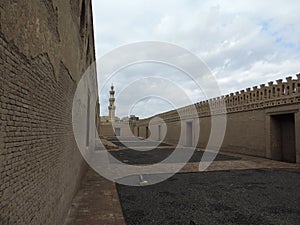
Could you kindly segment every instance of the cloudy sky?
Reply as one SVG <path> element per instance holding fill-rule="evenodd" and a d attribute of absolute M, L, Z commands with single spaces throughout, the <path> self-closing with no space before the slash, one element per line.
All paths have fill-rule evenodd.
<path fill-rule="evenodd" d="M 215 78 L 222 94 L 226 94 L 271 81 L 289 76 L 295 77 L 295 74 L 300 72 L 300 4 L 298 0 L 280 0 L 276 1 L 248 0 L 162 0 L 93 0 L 94 24 L 96 47 L 96 55 L 98 60 L 120 46 L 143 41 L 159 41 L 171 43 L 179 46 L 198 56 L 207 66 Z M 204 99 L 206 95 L 187 74 L 172 66 L 160 63 L 146 62 L 127 66 L 116 72 L 108 80 L 100 81 L 100 93 L 101 115 L 107 115 L 108 93 L 109 87 L 113 82 L 116 90 L 117 115 L 122 117 L 131 114 L 135 114 L 143 118 L 164 111 Z M 134 54 L 134 50 L 127 54 Z M 120 56 L 114 59 L 119 60 Z"/>

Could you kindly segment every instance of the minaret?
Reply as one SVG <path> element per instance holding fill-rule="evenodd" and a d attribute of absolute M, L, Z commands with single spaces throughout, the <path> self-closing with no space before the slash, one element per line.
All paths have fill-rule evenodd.
<path fill-rule="evenodd" d="M 113 84 L 112 84 L 110 92 L 109 105 L 108 107 L 109 111 L 109 118 L 110 122 L 114 122 L 115 120 L 115 108 L 116 108 L 114 104 L 115 100 L 114 95 L 115 93 Z"/>

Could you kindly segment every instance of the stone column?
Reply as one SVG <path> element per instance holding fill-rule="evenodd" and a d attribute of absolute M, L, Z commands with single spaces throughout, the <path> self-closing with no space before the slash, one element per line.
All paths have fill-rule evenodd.
<path fill-rule="evenodd" d="M 275 94 L 273 90 L 274 86 L 273 87 L 273 82 L 268 82 L 268 98 L 271 99 L 273 98 Z"/>
<path fill-rule="evenodd" d="M 247 88 L 246 91 L 247 104 L 248 103 L 250 103 L 252 101 L 252 97 L 251 88 Z"/>
<path fill-rule="evenodd" d="M 259 100 L 259 93 L 256 91 L 258 90 L 257 86 L 254 86 L 253 89 L 254 94 L 255 98 L 252 100 L 256 101 Z"/>
<path fill-rule="evenodd" d="M 265 91 L 266 89 L 265 88 L 265 84 L 261 84 L 260 87 L 260 100 L 264 100 L 266 98 L 265 93 L 266 95 Z"/>
<path fill-rule="evenodd" d="M 277 90 L 276 88 L 277 96 L 275 97 L 282 97 L 283 96 L 282 83 L 283 85 L 282 80 L 283 79 L 278 79 L 280 80 L 276 80 L 277 84 Z"/>
<path fill-rule="evenodd" d="M 286 91 L 286 95 L 289 95 L 293 93 L 294 92 L 293 87 L 293 81 L 291 75 L 290 77 L 286 77 L 287 83 L 285 86 Z"/>

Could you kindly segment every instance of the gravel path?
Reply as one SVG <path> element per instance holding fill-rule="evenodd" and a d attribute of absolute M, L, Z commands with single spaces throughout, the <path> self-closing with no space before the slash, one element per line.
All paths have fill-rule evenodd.
<path fill-rule="evenodd" d="M 117 151 L 111 151 L 110 154 L 111 154 L 116 158 L 121 161 L 131 165 L 140 164 L 152 164 L 157 163 L 165 159 L 173 152 L 174 148 L 157 148 L 152 150 L 146 151 L 138 151 L 130 149 L 123 150 Z M 203 155 L 203 151 L 195 151 L 191 158 L 190 158 L 189 162 L 200 162 L 201 159 Z M 218 154 L 215 160 L 216 161 L 233 160 L 238 160 L 241 158 L 220 154 Z M 182 162 L 181 159 L 185 157 L 180 157 L 176 157 L 176 160 L 171 162 L 174 163 Z M 185 155 L 185 149 L 182 149 L 182 150 L 181 154 Z"/>
<path fill-rule="evenodd" d="M 230 224 L 285 225 L 296 225 L 300 224 L 300 171 L 294 170 L 253 170 L 197 173 L 177 174 L 165 181 L 156 185 L 141 187 L 134 187 L 119 185 L 117 187 L 124 215 L 127 225 L 207 225 Z"/>

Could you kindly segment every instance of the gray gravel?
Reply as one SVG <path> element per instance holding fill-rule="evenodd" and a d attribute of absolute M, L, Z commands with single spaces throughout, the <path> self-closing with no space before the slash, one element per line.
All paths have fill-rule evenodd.
<path fill-rule="evenodd" d="M 125 163 L 133 165 L 150 164 L 158 163 L 170 156 L 174 150 L 174 148 L 157 148 L 152 150 L 146 151 L 138 151 L 130 149 L 128 149 L 117 151 L 111 151 L 110 154 L 114 156 L 117 159 Z M 239 160 L 241 158 L 237 157 L 230 156 L 224 155 L 219 153 L 214 160 L 217 161 Z M 204 152 L 202 151 L 195 151 L 191 158 L 190 158 L 189 162 L 200 162 L 202 158 Z M 174 163 L 185 162 L 181 159 L 185 159 L 184 155 L 186 154 L 186 150 L 182 149 L 178 156 L 174 161 L 170 161 L 170 162 Z M 208 152 L 207 152 L 207 154 L 212 154 Z M 182 154 L 182 157 L 180 157 L 180 154 Z"/>
<path fill-rule="evenodd" d="M 197 173 L 177 174 L 165 181 L 156 185 L 141 187 L 132 187 L 117 184 L 117 187 L 124 215 L 127 225 L 185 225 L 232 224 L 283 225 L 300 225 L 300 171 L 284 170 L 269 170 L 252 170 Z"/>

